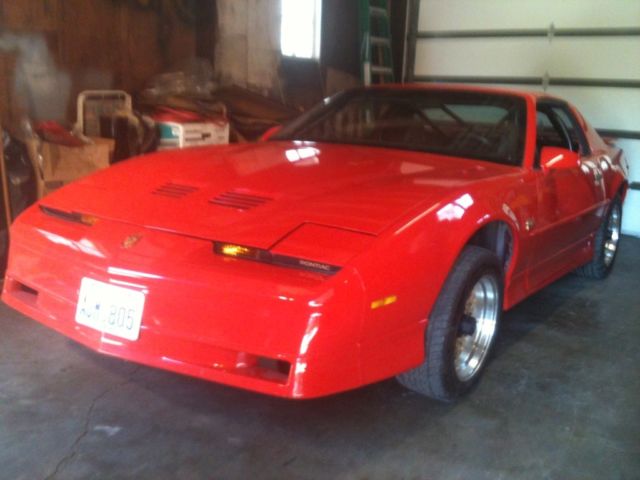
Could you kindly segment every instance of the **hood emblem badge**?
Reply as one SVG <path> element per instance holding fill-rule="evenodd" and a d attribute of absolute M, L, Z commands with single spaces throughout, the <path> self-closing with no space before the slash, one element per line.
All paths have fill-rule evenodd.
<path fill-rule="evenodd" d="M 142 234 L 134 234 L 126 237 L 122 242 L 122 247 L 126 249 L 129 249 L 136 245 L 142 238 Z"/>

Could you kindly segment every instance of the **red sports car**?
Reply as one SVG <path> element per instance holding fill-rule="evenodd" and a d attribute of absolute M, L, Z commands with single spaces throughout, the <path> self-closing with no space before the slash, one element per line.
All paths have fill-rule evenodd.
<path fill-rule="evenodd" d="M 484 88 L 414 85 L 357 89 L 336 95 L 258 143 L 165 152 L 126 161 L 54 192 L 21 215 L 12 226 L 9 264 L 3 294 L 4 301 L 21 312 L 96 351 L 140 363 L 264 393 L 293 398 L 316 397 L 350 389 L 393 376 L 410 389 L 441 400 L 454 400 L 477 383 L 493 347 L 503 311 L 571 270 L 602 279 L 612 269 L 619 241 L 622 202 L 627 188 L 627 167 L 621 151 L 605 142 L 569 103 L 546 95 Z"/>

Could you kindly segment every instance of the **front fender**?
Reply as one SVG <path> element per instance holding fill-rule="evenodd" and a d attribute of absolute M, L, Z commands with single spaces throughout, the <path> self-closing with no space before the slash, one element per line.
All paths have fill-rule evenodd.
<path fill-rule="evenodd" d="M 361 338 L 361 353 L 364 380 L 372 381 L 409 369 L 421 363 L 424 357 L 424 330 L 428 322 L 428 317 L 447 277 L 462 250 L 472 237 L 484 226 L 497 221 L 504 222 L 511 230 L 514 243 L 512 259 L 519 255 L 519 243 L 520 221 L 512 206 L 499 197 L 492 201 L 482 200 L 467 192 L 433 205 L 382 235 L 366 253 L 357 258 L 354 264 L 362 279 L 365 305 L 365 313 Z M 366 378 L 368 370 L 378 378 Z"/>

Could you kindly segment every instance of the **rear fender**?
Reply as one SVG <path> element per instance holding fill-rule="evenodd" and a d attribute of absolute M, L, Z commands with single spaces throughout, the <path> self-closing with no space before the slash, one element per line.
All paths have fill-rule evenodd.
<path fill-rule="evenodd" d="M 618 149 L 614 158 L 613 157 L 612 166 L 613 173 L 607 189 L 607 199 L 612 200 L 618 193 L 621 197 L 621 200 L 624 201 L 628 188 L 628 183 L 627 179 L 628 171 L 628 163 L 626 158 L 622 149 Z"/>

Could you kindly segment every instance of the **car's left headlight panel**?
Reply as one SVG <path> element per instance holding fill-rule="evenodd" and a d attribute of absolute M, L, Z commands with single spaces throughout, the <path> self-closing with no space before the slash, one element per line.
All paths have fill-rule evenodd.
<path fill-rule="evenodd" d="M 368 233 L 354 231 L 336 227 L 305 223 L 291 231 L 267 250 L 232 242 L 214 242 L 214 250 L 217 254 L 229 257 L 256 261 L 264 263 L 310 271 L 327 275 L 332 275 L 338 272 L 355 256 L 369 247 L 375 236 Z"/>
<path fill-rule="evenodd" d="M 328 275 L 332 275 L 338 272 L 342 268 L 339 266 L 311 260 L 273 253 L 267 250 L 226 242 L 214 242 L 214 251 L 218 254 L 227 257 L 251 260 L 278 266 L 302 269 Z"/>

